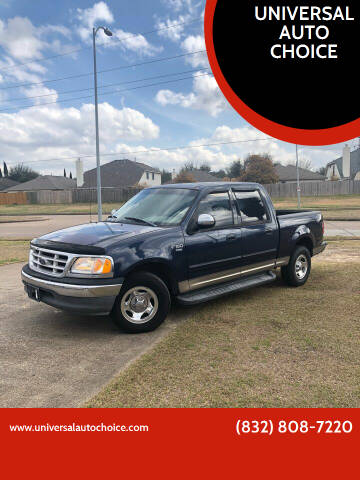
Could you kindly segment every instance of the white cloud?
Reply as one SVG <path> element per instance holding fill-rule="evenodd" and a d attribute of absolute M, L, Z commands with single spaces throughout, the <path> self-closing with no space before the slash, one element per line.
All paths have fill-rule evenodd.
<path fill-rule="evenodd" d="M 79 35 L 84 42 L 90 39 L 92 34 L 92 30 L 94 26 L 98 26 L 98 22 L 103 22 L 107 24 L 111 24 L 115 21 L 113 15 L 108 6 L 105 2 L 101 1 L 96 3 L 91 7 L 84 9 L 77 8 L 77 19 L 81 22 L 77 29 Z"/>
<path fill-rule="evenodd" d="M 156 20 L 156 27 L 159 31 L 157 32 L 159 36 L 174 42 L 179 42 L 183 38 L 185 27 L 184 23 L 189 20 L 189 16 L 180 15 L 179 17 L 174 20 L 168 18 L 163 20 L 159 19 Z"/>
<path fill-rule="evenodd" d="M 155 46 L 149 43 L 146 38 L 142 35 L 134 35 L 128 32 L 124 31 L 120 29 L 115 29 L 113 35 L 117 41 L 111 43 L 111 39 L 107 41 L 107 47 L 120 48 L 124 51 L 129 51 L 134 52 L 142 56 L 150 56 L 161 52 L 164 48 Z"/>
<path fill-rule="evenodd" d="M 192 161 L 197 167 L 205 162 L 209 164 L 213 170 L 224 169 L 230 166 L 233 161 L 240 159 L 244 159 L 249 153 L 270 153 L 275 161 L 286 164 L 294 158 L 294 152 L 287 149 L 288 145 L 271 138 L 267 139 L 266 135 L 252 127 L 246 126 L 239 128 L 234 128 L 224 125 L 216 128 L 210 137 L 199 138 L 193 141 L 189 142 L 188 146 L 197 147 L 188 149 L 164 151 L 155 147 L 145 154 L 140 153 L 143 150 L 149 150 L 146 146 L 139 145 L 135 148 L 125 143 L 118 143 L 115 149 L 123 159 L 126 155 L 132 159 L 136 157 L 138 160 L 151 165 L 170 170 L 174 169 L 178 172 L 185 162 Z M 210 146 L 200 146 L 204 144 L 221 143 L 224 142 L 240 142 L 226 145 Z"/>
<path fill-rule="evenodd" d="M 195 35 L 189 35 L 181 44 L 181 48 L 187 53 L 195 52 L 203 50 L 206 50 L 205 41 L 203 36 L 198 35 L 194 36 Z M 208 60 L 206 52 L 205 52 L 185 57 L 185 61 L 191 65 L 195 68 L 200 67 L 205 67 L 209 66 Z"/>
<path fill-rule="evenodd" d="M 170 105 L 178 105 L 184 108 L 190 108 L 204 111 L 215 117 L 221 112 L 227 108 L 227 103 L 214 78 L 206 76 L 194 76 L 192 90 L 190 93 L 176 92 L 167 89 L 159 91 L 156 96 L 156 100 L 163 106 Z M 204 37 L 201 35 L 189 35 L 182 41 L 181 46 L 182 50 L 187 53 L 206 50 Z M 206 52 L 185 56 L 185 62 L 196 68 L 201 67 L 210 68 Z"/>
<path fill-rule="evenodd" d="M 40 35 L 57 34 L 61 35 L 65 37 L 70 38 L 72 37 L 72 33 L 70 29 L 62 25 L 46 25 L 38 27 L 38 31 Z"/>
<path fill-rule="evenodd" d="M 119 28 L 112 29 L 113 37 L 107 37 L 101 28 L 96 35 L 99 37 L 97 41 L 99 45 L 111 48 L 119 48 L 124 51 L 128 51 L 143 56 L 150 56 L 155 54 L 163 49 L 153 45 L 142 35 L 136 35 Z M 76 13 L 76 17 L 79 22 L 77 29 L 78 34 L 82 40 L 88 43 L 91 42 L 93 26 L 97 27 L 100 25 L 109 26 L 115 21 L 114 16 L 109 7 L 103 0 L 86 9 L 77 8 Z"/>
<path fill-rule="evenodd" d="M 220 113 L 227 108 L 227 103 L 215 80 L 212 76 L 201 76 L 200 72 L 193 77 L 193 91 L 187 94 L 175 92 L 171 90 L 160 90 L 155 97 L 157 102 L 163 106 L 170 105 L 178 105 L 184 108 L 189 108 L 198 110 L 202 110 L 215 117 Z"/>
<path fill-rule="evenodd" d="M 0 114 L 0 142 L 2 146 L 2 157 L 11 165 L 20 162 L 28 163 L 34 167 L 48 171 L 60 171 L 63 166 L 63 162 L 43 163 L 36 163 L 32 164 L 32 160 L 52 158 L 82 154 L 94 154 L 94 106 L 90 104 L 85 104 L 78 108 L 61 108 L 56 105 L 49 107 L 37 107 L 35 116 L 33 109 L 24 109 L 12 114 Z M 154 139 L 159 136 L 159 128 L 152 120 L 136 110 L 129 108 L 117 109 L 105 102 L 99 105 L 100 133 L 101 149 L 103 153 L 113 151 L 117 142 L 121 141 L 128 142 Z"/>
<path fill-rule="evenodd" d="M 44 44 L 39 37 L 39 34 L 36 29 L 28 18 L 18 17 L 14 17 L 5 22 L 0 19 L 0 46 L 12 57 L 19 60 L 36 59 L 41 57 L 41 52 L 45 45 Z"/>
<path fill-rule="evenodd" d="M 64 26 L 60 25 L 48 25 L 35 27 L 29 19 L 25 17 L 19 17 L 17 16 L 6 21 L 0 20 L 0 45 L 5 51 L 7 55 L 18 61 L 24 61 L 41 58 L 42 54 L 45 49 L 52 49 L 52 42 L 56 46 L 60 40 L 53 39 L 50 43 L 45 38 L 49 36 L 59 35 L 63 37 L 71 38 L 71 34 L 70 30 Z"/>
<path fill-rule="evenodd" d="M 182 10 L 186 10 L 190 12 L 192 12 L 203 2 L 195 2 L 192 0 L 162 0 L 162 3 L 167 7 L 175 12 L 178 12 Z"/>
<path fill-rule="evenodd" d="M 55 102 L 58 98 L 58 94 L 56 90 L 47 87 L 43 85 L 34 85 L 27 87 L 23 87 L 19 90 L 21 94 L 29 98 L 34 97 L 39 97 L 37 98 L 31 98 L 35 105 L 39 105 L 44 102 Z M 20 100 L 16 101 L 20 103 Z M 12 98 L 17 98 L 16 96 Z M 24 102 L 24 100 L 21 101 Z"/>

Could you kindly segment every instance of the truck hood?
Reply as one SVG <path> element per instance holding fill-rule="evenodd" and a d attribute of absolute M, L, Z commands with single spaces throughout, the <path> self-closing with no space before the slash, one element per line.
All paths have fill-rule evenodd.
<path fill-rule="evenodd" d="M 89 247 L 102 246 L 101 243 L 108 245 L 119 240 L 146 233 L 159 230 L 161 227 L 156 227 L 140 225 L 109 222 L 94 223 L 84 224 L 52 232 L 35 239 L 32 243 L 46 247 L 46 246 L 55 248 L 61 245 L 84 246 Z"/>

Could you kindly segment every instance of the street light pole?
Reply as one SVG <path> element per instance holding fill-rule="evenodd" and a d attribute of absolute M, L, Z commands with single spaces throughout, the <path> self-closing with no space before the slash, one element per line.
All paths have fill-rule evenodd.
<path fill-rule="evenodd" d="M 102 209 L 101 186 L 101 179 L 100 158 L 99 135 L 98 105 L 97 79 L 96 53 L 96 35 L 99 29 L 102 29 L 107 36 L 112 36 L 112 32 L 108 28 L 104 27 L 100 27 L 96 28 L 94 26 L 93 31 L 93 51 L 94 73 L 94 86 L 95 108 L 95 120 L 96 142 L 96 154 L 97 176 L 97 188 L 98 210 L 98 222 L 102 222 Z"/>
<path fill-rule="evenodd" d="M 297 184 L 297 198 L 298 208 L 299 210 L 301 206 L 300 199 L 300 188 L 299 169 L 299 163 L 298 150 L 298 146 L 296 143 L 296 166 Z"/>

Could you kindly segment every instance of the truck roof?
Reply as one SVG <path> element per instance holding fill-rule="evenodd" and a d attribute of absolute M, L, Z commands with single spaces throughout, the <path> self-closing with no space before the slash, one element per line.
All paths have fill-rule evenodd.
<path fill-rule="evenodd" d="M 196 183 L 187 183 L 171 184 L 167 184 L 155 186 L 149 188 L 181 188 L 201 190 L 210 188 L 219 187 L 233 187 L 252 188 L 256 188 L 260 186 L 260 184 L 252 182 L 200 182 Z"/>

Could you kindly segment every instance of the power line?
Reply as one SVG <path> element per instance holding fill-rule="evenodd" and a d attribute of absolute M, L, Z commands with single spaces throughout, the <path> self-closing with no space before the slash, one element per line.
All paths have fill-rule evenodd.
<path fill-rule="evenodd" d="M 270 137 L 259 139 L 253 139 L 232 141 L 213 143 L 204 144 L 187 146 L 171 147 L 165 148 L 156 148 L 126 152 L 119 152 L 107 153 L 101 154 L 101 157 L 108 156 L 130 155 L 134 154 L 151 153 L 156 153 L 160 151 L 172 151 L 188 149 L 192 149 L 204 147 L 209 147 L 229 145 L 236 144 L 256 142 L 265 141 L 269 140 L 278 141 L 277 139 Z M 42 160 L 30 160 L 24 163 L 35 163 L 57 161 L 69 160 L 81 158 L 95 158 L 97 155 L 87 155 L 75 154 L 77 155 L 66 157 L 54 158 Z"/>
<path fill-rule="evenodd" d="M 105 73 L 118 70 L 131 68 L 146 65 L 160 62 L 175 59 L 193 55 L 200 53 L 203 53 L 207 50 L 198 50 L 200 51 L 191 52 L 177 55 L 173 56 L 160 58 L 134 64 L 121 66 L 103 70 L 100 70 L 96 73 Z M 93 71 L 88 73 L 80 74 L 63 77 L 50 80 L 46 80 L 42 81 L 23 84 L 14 85 L 14 86 L 1 87 L 0 90 L 4 90 L 23 87 L 33 86 L 56 82 L 65 80 L 84 77 L 93 75 Z"/>
<path fill-rule="evenodd" d="M 170 80 L 162 82 L 158 82 L 147 85 L 144 85 L 121 90 L 116 90 L 103 93 L 100 93 L 99 96 L 114 94 L 138 89 L 176 82 L 188 79 L 191 79 L 203 76 L 213 75 L 210 73 L 204 73 L 202 74 L 189 76 L 187 77 L 183 77 L 179 79 Z M 48 105 L 61 103 L 84 99 L 93 98 L 93 95 L 88 95 L 86 96 L 74 97 L 67 99 L 60 100 L 56 101 L 43 103 L 38 105 L 26 105 L 1 109 L 0 113 L 10 111 L 21 109 L 38 108 Z"/>
<path fill-rule="evenodd" d="M 71 50 L 67 52 L 46 57 L 31 61 L 20 63 L 13 65 L 0 69 L 0 72 L 7 71 L 12 69 L 16 69 L 30 64 L 37 63 L 73 54 L 84 50 L 88 50 L 92 48 L 91 46 L 87 47 L 83 47 Z M 112 40 L 111 44 L 121 43 L 128 39 L 143 35 L 147 35 L 161 31 L 179 27 L 180 26 L 192 24 L 202 20 L 202 16 L 189 22 L 183 22 L 164 27 L 157 29 L 130 35 L 122 38 L 117 38 Z"/>
<path fill-rule="evenodd" d="M 159 78 L 162 78 L 170 76 L 180 75 L 188 73 L 193 73 L 201 71 L 208 70 L 208 67 L 204 67 L 206 68 L 195 69 L 179 72 L 166 74 L 139 79 L 114 83 L 98 86 L 98 88 L 105 88 L 118 85 L 135 83 L 143 81 L 151 80 Z M 85 91 L 94 90 L 94 87 L 85 88 L 72 90 L 63 91 L 47 94 L 25 97 L 17 97 L 8 99 L 3 103 L 8 103 L 13 101 L 34 99 L 51 96 L 66 94 L 80 92 Z"/>

